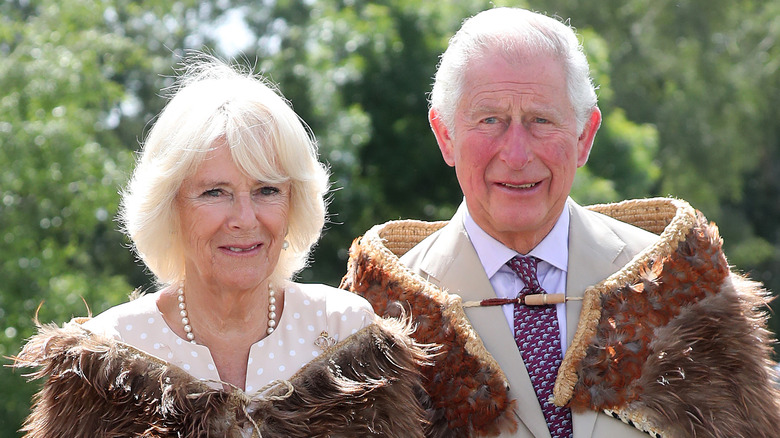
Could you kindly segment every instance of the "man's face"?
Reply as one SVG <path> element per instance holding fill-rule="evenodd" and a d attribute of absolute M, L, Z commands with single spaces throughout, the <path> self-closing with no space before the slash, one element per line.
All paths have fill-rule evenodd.
<path fill-rule="evenodd" d="M 465 77 L 464 91 L 456 111 L 453 129 L 449 131 L 436 116 L 435 110 L 430 113 L 431 123 L 445 161 L 454 167 L 472 217 L 486 232 L 509 247 L 523 253 L 530 251 L 552 229 L 564 207 L 573 182 L 576 169 L 585 164 L 600 120 L 600 114 L 596 108 L 581 133 L 577 131 L 575 113 L 567 94 L 565 74 L 561 63 L 549 55 L 530 56 L 521 63 L 510 63 L 502 55 L 492 55 L 471 63 Z"/>

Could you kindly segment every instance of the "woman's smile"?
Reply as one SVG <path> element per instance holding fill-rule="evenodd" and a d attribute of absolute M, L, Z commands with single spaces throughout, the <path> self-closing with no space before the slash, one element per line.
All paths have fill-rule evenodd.
<path fill-rule="evenodd" d="M 251 252 L 256 249 L 257 249 L 262 245 L 258 243 L 259 244 L 245 245 L 236 245 L 224 246 L 221 248 L 225 248 L 229 251 L 233 253 L 240 253 L 242 254 Z"/>

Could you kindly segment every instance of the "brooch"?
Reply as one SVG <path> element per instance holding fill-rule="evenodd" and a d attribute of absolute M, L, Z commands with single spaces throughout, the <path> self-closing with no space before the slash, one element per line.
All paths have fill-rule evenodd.
<path fill-rule="evenodd" d="M 323 351 L 332 346 L 336 344 L 336 340 L 332 337 L 330 337 L 327 331 L 322 331 L 319 336 L 315 339 L 314 344 Z"/>

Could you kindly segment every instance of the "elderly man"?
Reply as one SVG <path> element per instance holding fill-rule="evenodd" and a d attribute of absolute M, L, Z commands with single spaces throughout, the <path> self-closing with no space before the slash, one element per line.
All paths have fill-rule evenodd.
<path fill-rule="evenodd" d="M 569 198 L 576 169 L 586 164 L 601 118 L 586 59 L 572 30 L 554 19 L 520 9 L 501 9 L 488 10 L 467 21 L 442 56 L 431 95 L 430 123 L 445 162 L 455 169 L 465 200 L 448 226 L 407 253 L 401 261 L 430 281 L 469 300 L 478 291 L 494 291 L 497 297 L 511 298 L 532 283 L 551 293 L 567 291 L 567 295 L 582 295 L 582 291 L 618 269 L 659 236 L 624 223 L 588 213 Z M 620 421 L 590 412 L 572 415 L 570 409 L 554 407 L 549 400 L 552 390 L 554 376 L 536 362 L 532 353 L 517 347 L 521 339 L 513 335 L 521 318 L 544 319 L 551 337 L 547 350 L 555 356 L 552 366 L 556 372 L 579 320 L 580 303 L 572 301 L 516 317 L 514 304 L 476 309 L 469 314 L 469 320 L 508 377 L 509 384 L 521 407 L 517 411 L 522 424 L 517 436 L 556 437 L 589 436 L 602 437 L 643 436 Z M 536 266 L 530 277 L 521 267 Z"/>
<path fill-rule="evenodd" d="M 780 420 L 780 393 L 771 385 L 771 338 L 761 321 L 765 296 L 760 286 L 730 271 L 716 227 L 682 200 L 657 198 L 582 208 L 569 197 L 575 173 L 587 160 L 602 119 L 585 57 L 573 29 L 557 20 L 521 9 L 495 8 L 466 20 L 441 58 L 431 95 L 430 124 L 445 162 L 454 168 L 465 200 L 447 224 L 398 220 L 374 227 L 352 245 L 349 270 L 342 285 L 366 296 L 379 314 L 391 314 L 397 303 L 405 303 L 415 323 L 417 340 L 442 346 L 431 367 L 422 367 L 433 412 L 429 436 L 494 435 L 528 437 L 752 436 L 774 437 Z"/>

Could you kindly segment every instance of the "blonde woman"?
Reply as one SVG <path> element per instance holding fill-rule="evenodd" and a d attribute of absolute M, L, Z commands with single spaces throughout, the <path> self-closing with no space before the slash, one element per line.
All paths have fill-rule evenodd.
<path fill-rule="evenodd" d="M 388 436 L 417 436 L 422 429 L 421 412 L 413 393 L 418 384 L 415 364 L 422 356 L 399 325 L 377 320 L 368 302 L 357 295 L 321 284 L 298 284 L 290 278 L 305 265 L 309 251 L 319 238 L 325 219 L 328 172 L 318 160 L 316 144 L 303 123 L 282 96 L 264 80 L 216 60 L 199 56 L 189 60 L 174 95 L 148 134 L 130 183 L 122 195 L 121 220 L 138 256 L 159 281 L 158 290 L 115 307 L 91 319 L 75 321 L 63 328 L 44 328 L 20 353 L 18 366 L 45 364 L 38 376 L 49 377 L 25 426 L 28 436 L 260 436 L 313 436 L 325 431 L 356 436 L 377 430 Z M 401 396 L 391 404 L 404 413 L 383 413 L 382 400 Z M 390 386 L 387 378 L 405 376 L 405 382 Z M 377 339 L 391 347 L 383 352 Z"/>

